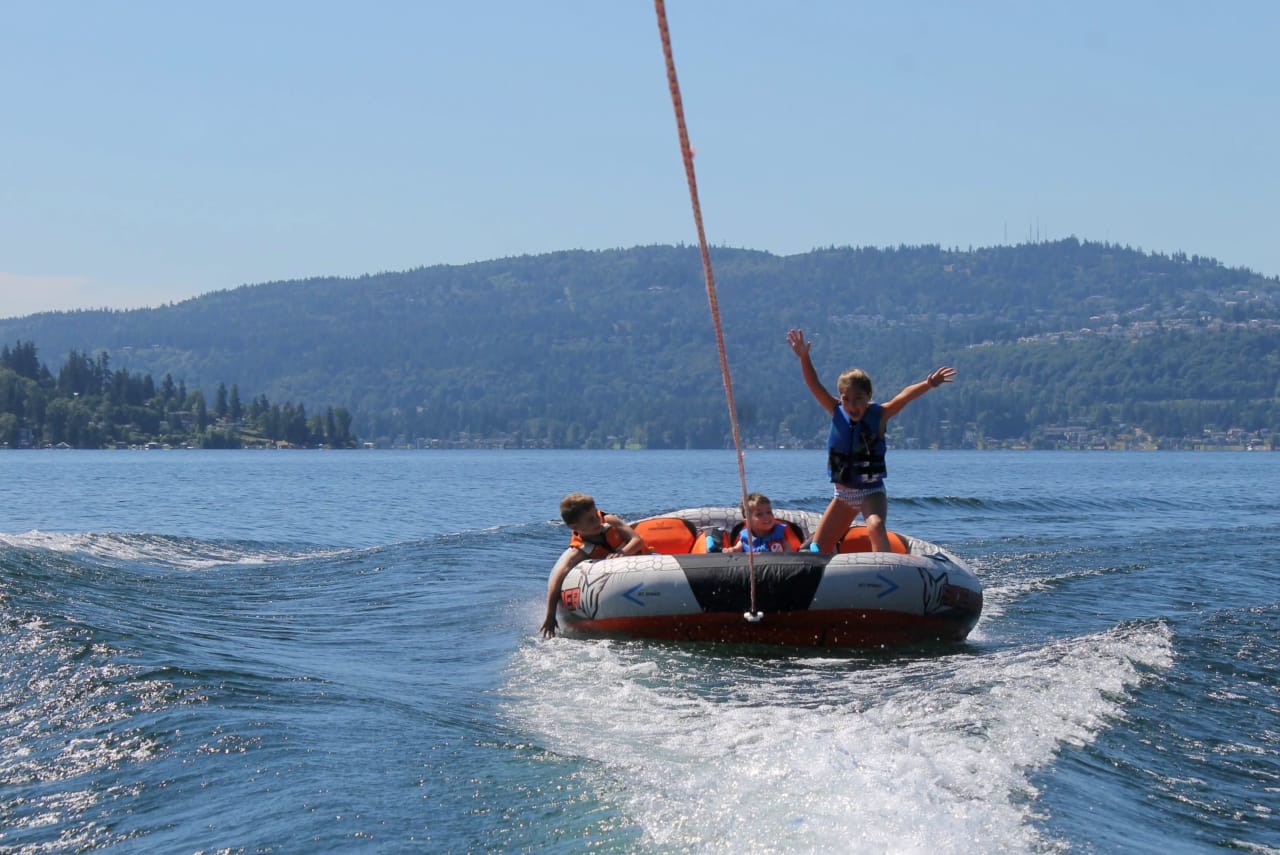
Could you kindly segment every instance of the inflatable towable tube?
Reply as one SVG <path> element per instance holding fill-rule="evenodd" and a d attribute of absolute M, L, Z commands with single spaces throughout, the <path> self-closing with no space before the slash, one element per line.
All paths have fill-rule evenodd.
<path fill-rule="evenodd" d="M 835 554 L 800 552 L 754 554 L 757 609 L 764 617 L 750 621 L 743 619 L 750 606 L 750 575 L 746 553 L 706 553 L 706 533 L 719 532 L 732 539 L 743 521 L 737 508 L 696 508 L 639 521 L 633 525 L 653 552 L 649 554 L 582 562 L 570 570 L 562 585 L 558 619 L 565 634 L 576 636 L 857 648 L 963 641 L 978 621 L 982 607 L 982 587 L 973 571 L 959 558 L 939 546 L 891 531 L 891 553 L 871 552 L 864 526 L 851 527 Z M 796 526 L 807 537 L 817 525 L 820 513 L 775 508 L 775 517 Z"/>

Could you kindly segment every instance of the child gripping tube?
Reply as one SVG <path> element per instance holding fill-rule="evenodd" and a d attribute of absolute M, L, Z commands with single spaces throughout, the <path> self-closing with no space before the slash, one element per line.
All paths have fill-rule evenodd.
<path fill-rule="evenodd" d="M 573 567 L 585 560 L 607 559 L 638 554 L 646 550 L 645 540 L 620 517 L 600 511 L 590 495 L 577 492 L 565 495 L 560 504 L 561 519 L 571 531 L 570 543 L 553 568 L 548 585 L 545 614 L 540 630 L 543 636 L 549 638 L 555 636 L 558 626 L 556 614 L 564 579 Z"/>

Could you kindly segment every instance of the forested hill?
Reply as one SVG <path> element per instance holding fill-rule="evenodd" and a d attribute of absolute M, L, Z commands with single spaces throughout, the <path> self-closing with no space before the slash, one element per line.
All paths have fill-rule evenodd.
<path fill-rule="evenodd" d="M 821 442 L 824 417 L 807 392 L 784 335 L 791 326 L 807 330 L 819 372 L 832 388 L 839 371 L 856 365 L 870 372 L 881 400 L 943 363 L 958 367 L 958 382 L 922 398 L 895 420 L 902 441 L 949 445 L 1044 437 L 1069 424 L 1104 432 L 1141 428 L 1155 437 L 1184 437 L 1229 428 L 1280 436 L 1280 281 L 1197 256 L 1151 254 L 1125 247 L 1071 240 L 965 251 L 936 247 L 830 248 L 789 256 L 721 247 L 712 253 L 730 365 L 745 436 L 761 443 Z M 720 447 L 730 432 L 697 247 L 652 246 L 610 251 L 573 251 L 349 278 L 326 278 L 245 286 L 150 310 L 57 312 L 0 321 L 0 343 L 34 341 L 43 360 L 56 362 L 69 352 L 109 352 L 112 367 L 178 379 L 209 394 L 221 383 L 262 390 L 270 397 L 350 408 L 360 437 L 448 438 L 511 436 L 526 444 L 575 447 L 629 442 L 649 447 Z"/>

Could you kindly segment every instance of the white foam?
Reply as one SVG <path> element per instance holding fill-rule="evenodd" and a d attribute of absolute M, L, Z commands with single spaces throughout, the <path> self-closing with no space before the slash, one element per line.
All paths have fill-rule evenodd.
<path fill-rule="evenodd" d="M 36 531 L 16 535 L 0 533 L 0 544 L 16 548 L 39 549 L 59 553 L 86 555 L 101 559 L 143 562 L 192 570 L 200 570 L 229 565 L 257 566 L 280 561 L 336 555 L 349 550 L 329 550 L 293 551 L 255 546 L 251 550 L 241 543 L 227 545 L 153 535 L 126 533 L 65 533 Z"/>
<path fill-rule="evenodd" d="M 1031 576 L 1008 572 L 1009 568 L 1033 567 L 1045 561 L 1047 553 L 1026 553 L 1003 557 L 996 563 L 974 564 L 974 571 L 983 583 L 983 609 L 979 625 L 969 637 L 970 641 L 983 641 L 987 638 L 981 631 L 982 625 L 1001 617 L 1009 606 L 1032 594 L 1055 590 L 1070 581 L 1105 575 L 1124 568 L 1106 566 L 1075 569 L 1046 576 Z"/>
<path fill-rule="evenodd" d="M 1150 669 L 1166 669 L 1172 662 L 1171 633 L 1159 624 L 1126 627 L 1030 649 L 873 665 L 826 658 L 717 661 L 705 654 L 688 655 L 662 647 L 559 640 L 529 645 L 517 653 L 510 682 L 512 719 L 556 753 L 590 760 L 585 774 L 602 774 L 599 792 L 621 792 L 621 810 L 644 830 L 646 843 L 679 850 L 918 852 L 1023 851 L 1048 845 L 1035 828 L 1036 793 L 1028 774 L 1050 762 L 1061 746 L 1087 743 L 1124 713 L 1125 694 Z"/>

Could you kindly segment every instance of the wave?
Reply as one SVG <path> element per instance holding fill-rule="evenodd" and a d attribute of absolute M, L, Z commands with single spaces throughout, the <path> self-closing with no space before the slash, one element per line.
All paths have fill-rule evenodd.
<path fill-rule="evenodd" d="M 890 505 L 930 510 L 948 510 L 963 509 L 986 513 L 1000 514 L 1011 512 L 1033 514 L 1050 513 L 1066 513 L 1073 517 L 1089 512 L 1126 511 L 1174 512 L 1185 509 L 1186 503 L 1162 498 L 1135 498 L 1131 496 L 1111 496 L 1096 493 L 1077 496 L 1066 496 L 1055 494 L 1024 498 L 999 498 L 947 495 L 937 496 L 899 496 L 890 493 Z"/>
<path fill-rule="evenodd" d="M 338 555 L 349 550 L 335 549 L 298 549 L 250 541 L 211 541 L 154 534 L 118 532 L 94 533 L 63 533 L 33 531 L 23 534 L 0 534 L 0 549 L 52 553 L 96 559 L 101 561 L 138 563 L 193 570 L 201 570 L 230 565 L 259 565 L 277 562 Z"/>
<path fill-rule="evenodd" d="M 732 658 L 725 660 L 637 644 L 556 641 L 526 645 L 514 657 L 507 688 L 506 717 L 555 754 L 583 762 L 583 775 L 600 777 L 599 791 L 617 799 L 619 811 L 641 828 L 648 849 L 722 852 L 847 851 L 945 852 L 1033 850 L 1042 846 L 1031 774 L 1051 762 L 1062 746 L 1087 744 L 1123 715 L 1132 689 L 1152 675 L 1168 670 L 1173 660 L 1171 633 L 1162 622 L 1126 624 L 1098 634 L 973 656 L 955 655 L 918 659 Z"/>
<path fill-rule="evenodd" d="M 0 657 L 0 779 L 6 782 L 0 805 L 8 831 L 20 841 L 22 829 L 37 829 L 48 824 L 50 816 L 88 816 L 123 795 L 120 790 L 97 787 L 96 778 L 112 775 L 120 768 L 149 761 L 164 752 L 166 738 L 147 722 L 186 700 L 191 690 L 176 686 L 167 676 L 145 670 L 82 624 L 11 611 L 6 602 L 1 616 L 6 630 L 4 655 Z M 58 845 L 91 848 L 120 839 L 106 828 L 90 823 L 65 826 Z"/>
<path fill-rule="evenodd" d="M 982 641 L 985 637 L 983 626 L 1004 616 L 1007 610 L 1026 597 L 1058 591 L 1082 580 L 1139 573 L 1147 569 L 1147 565 L 1139 563 L 1090 567 L 1074 567 L 1040 576 L 1014 575 L 1017 569 L 1036 563 L 1046 556 L 1027 555 L 1007 556 L 1006 561 L 986 563 L 979 571 L 985 580 L 996 577 L 984 586 L 983 612 L 980 623 L 971 636 L 971 641 Z"/>
<path fill-rule="evenodd" d="M 1157 496 L 1136 497 L 1131 494 L 1113 495 L 1100 491 L 1084 491 L 1079 495 L 1047 490 L 1023 496 L 988 496 L 945 494 L 906 495 L 895 492 L 893 485 L 889 485 L 888 491 L 891 510 L 894 506 L 930 511 L 943 510 L 963 510 L 1001 514 L 1013 512 L 1031 514 L 1068 512 L 1073 515 L 1088 511 L 1122 511 L 1146 510 L 1156 512 L 1185 509 L 1185 502 Z M 826 491 L 785 498 L 773 497 L 775 507 L 822 511 L 831 500 L 831 492 Z M 654 515 L 674 509 L 666 508 L 653 511 Z M 1029 493 L 1028 488 L 1022 487 L 1019 492 Z M 1261 507 L 1260 511 L 1273 508 Z M 731 501 L 722 504 L 735 504 Z"/>

